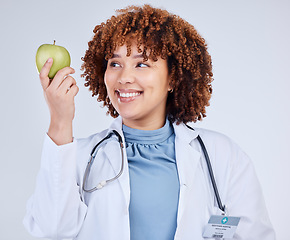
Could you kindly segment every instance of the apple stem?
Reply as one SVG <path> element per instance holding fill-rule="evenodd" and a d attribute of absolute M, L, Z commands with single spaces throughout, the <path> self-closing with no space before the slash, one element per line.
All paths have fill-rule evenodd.
<path fill-rule="evenodd" d="M 53 45 L 55 45 L 55 41 L 56 43 L 55 39 Z"/>

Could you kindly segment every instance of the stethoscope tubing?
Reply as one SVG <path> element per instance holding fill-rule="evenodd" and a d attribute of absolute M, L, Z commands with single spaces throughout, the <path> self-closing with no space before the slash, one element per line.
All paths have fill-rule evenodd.
<path fill-rule="evenodd" d="M 115 130 L 109 133 L 109 134 L 96 144 L 94 148 L 92 150 L 90 156 L 91 156 L 86 168 L 85 173 L 83 179 L 83 183 L 82 187 L 83 191 L 91 193 L 102 188 L 108 183 L 113 181 L 117 179 L 122 175 L 124 167 L 124 155 L 123 150 L 124 146 L 122 138 L 120 134 Z M 120 145 L 122 160 L 121 167 L 119 173 L 114 177 L 110 179 L 102 181 L 95 187 L 91 189 L 86 189 L 86 188 L 85 184 L 88 177 L 89 171 L 96 155 L 95 153 L 97 149 L 100 145 L 102 143 L 106 140 L 110 138 L 114 133 L 118 138 L 119 143 Z M 200 145 L 205 158 L 212 185 L 217 202 L 219 208 L 225 215 L 225 205 L 223 205 L 218 190 L 213 172 L 209 156 L 205 146 L 200 136 L 198 134 L 197 139 Z M 190 129 L 194 131 L 194 129 L 193 128 L 187 125 L 186 126 Z"/>
<path fill-rule="evenodd" d="M 104 187 L 106 184 L 111 182 L 117 179 L 122 175 L 124 167 L 124 155 L 123 150 L 124 146 L 122 138 L 120 134 L 115 130 L 114 130 L 107 135 L 107 136 L 97 143 L 93 149 L 92 150 L 90 156 L 91 156 L 86 168 L 85 173 L 83 179 L 83 183 L 82 187 L 83 191 L 91 193 Z M 122 159 L 121 167 L 119 173 L 114 177 L 110 179 L 101 181 L 97 186 L 91 189 L 86 189 L 86 186 L 85 186 L 89 171 L 93 163 L 94 159 L 96 155 L 94 154 L 99 145 L 109 138 L 114 134 L 118 137 L 118 141 L 120 145 L 120 147 Z"/>
<path fill-rule="evenodd" d="M 199 135 L 198 134 L 197 139 L 200 145 L 206 161 L 212 185 L 217 202 L 219 209 L 225 214 L 226 209 L 225 205 L 223 205 L 220 197 L 218 189 L 216 183 L 212 168 L 210 159 L 208 153 L 204 144 L 204 143 Z M 188 128 L 194 131 L 196 131 L 191 126 L 187 125 L 186 125 Z"/>
<path fill-rule="evenodd" d="M 216 183 L 212 168 L 210 160 L 205 146 L 200 136 L 198 134 L 197 138 L 201 146 L 203 153 L 205 157 L 209 173 L 212 184 L 216 198 L 218 205 L 219 209 L 223 212 L 225 212 L 225 207 L 222 203 L 219 193 Z"/>

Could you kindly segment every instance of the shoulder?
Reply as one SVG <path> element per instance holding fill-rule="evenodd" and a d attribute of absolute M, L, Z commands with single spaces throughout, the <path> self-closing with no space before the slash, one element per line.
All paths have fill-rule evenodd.
<path fill-rule="evenodd" d="M 220 182 L 226 176 L 227 179 L 233 178 L 234 179 L 244 179 L 244 181 L 248 181 L 245 179 L 251 179 L 255 178 L 255 173 L 254 166 L 252 161 L 248 155 L 236 142 L 229 137 L 221 133 L 210 130 L 203 129 L 199 129 L 199 134 L 203 140 L 205 145 L 208 150 L 214 168 L 217 173 Z M 243 174 L 247 171 L 247 175 Z"/>
<path fill-rule="evenodd" d="M 119 117 L 114 120 L 108 128 L 102 131 L 91 135 L 85 138 L 78 138 L 76 139 L 78 151 L 84 153 L 84 151 L 90 153 L 91 151 L 95 146 L 98 143 L 106 137 L 110 132 L 115 131 L 117 131 L 123 138 L 122 129 L 122 119 Z"/>
<path fill-rule="evenodd" d="M 195 129 L 197 135 L 199 135 L 203 142 L 208 152 L 211 157 L 213 162 L 218 161 L 219 163 L 232 164 L 247 164 L 251 161 L 250 160 L 248 156 L 235 141 L 228 136 L 222 133 L 215 131 L 207 129 L 201 128 L 194 128 L 194 131 Z M 189 129 L 189 131 L 193 131 L 191 130 Z"/>
<path fill-rule="evenodd" d="M 103 131 L 96 133 L 84 138 L 77 138 L 75 139 L 76 145 L 76 156 L 78 173 L 79 181 L 81 181 L 82 175 L 85 170 L 85 168 L 89 159 L 90 159 L 91 153 L 97 143 L 101 141 L 106 135 L 108 131 L 108 129 L 103 130 Z"/>
<path fill-rule="evenodd" d="M 199 136 L 208 144 L 212 145 L 213 144 L 219 146 L 234 148 L 239 148 L 239 147 L 235 141 L 226 135 L 222 133 L 215 131 L 207 129 L 199 128 L 194 129 L 197 131 Z"/>
<path fill-rule="evenodd" d="M 95 143 L 100 141 L 101 140 L 108 134 L 109 130 L 110 129 L 106 129 L 100 132 L 96 133 L 95 133 L 87 137 L 83 138 L 77 138 L 76 140 L 78 148 L 82 148 L 81 149 L 91 146 L 90 145 L 96 144 Z"/>
<path fill-rule="evenodd" d="M 200 137 L 206 146 L 208 145 L 211 146 L 221 146 L 231 148 L 239 148 L 239 146 L 229 137 L 222 133 L 215 131 L 207 129 L 202 128 L 198 128 L 191 126 L 186 125 L 184 124 L 180 124 L 175 128 L 176 130 L 176 134 L 178 134 L 180 139 L 181 138 L 187 138 L 187 141 L 197 141 L 197 136 L 201 136 Z"/>

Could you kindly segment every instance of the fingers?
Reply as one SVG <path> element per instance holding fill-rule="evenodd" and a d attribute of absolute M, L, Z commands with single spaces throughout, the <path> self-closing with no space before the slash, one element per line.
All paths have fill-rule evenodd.
<path fill-rule="evenodd" d="M 76 95 L 78 93 L 79 89 L 76 85 L 76 83 L 75 79 L 71 76 L 69 75 L 75 73 L 74 69 L 70 67 L 66 67 L 58 71 L 52 80 L 48 78 L 48 74 L 52 65 L 52 60 L 50 57 L 44 65 L 40 72 L 40 78 L 46 100 L 51 108 L 54 108 L 61 103 L 64 103 L 68 101 L 66 100 L 72 99 L 72 103 L 73 103 L 73 99 Z"/>
<path fill-rule="evenodd" d="M 67 94 L 68 96 L 75 97 L 77 94 L 79 90 L 78 86 L 76 85 L 72 85 L 74 86 L 71 86 Z"/>
<path fill-rule="evenodd" d="M 58 71 L 53 79 L 50 84 L 50 87 L 54 89 L 58 89 L 61 85 L 65 78 L 68 78 L 65 76 L 69 76 L 67 75 L 75 73 L 75 70 L 73 68 L 69 67 L 66 67 Z"/>
<path fill-rule="evenodd" d="M 40 77 L 41 84 L 44 90 L 49 86 L 50 82 L 50 80 L 48 76 L 49 72 L 53 62 L 53 59 L 51 58 L 49 58 L 43 66 L 39 74 L 39 79 Z"/>
<path fill-rule="evenodd" d="M 75 79 L 71 76 L 67 76 L 63 81 L 60 86 L 59 85 L 58 91 L 60 91 L 60 93 L 64 94 L 68 92 L 73 85 L 76 85 L 76 83 Z"/>
<path fill-rule="evenodd" d="M 46 89 L 51 86 L 53 89 L 57 89 L 62 83 L 62 82 L 67 75 L 75 73 L 75 71 L 74 69 L 70 67 L 66 67 L 58 71 L 53 80 L 49 79 L 48 75 L 50 70 L 53 63 L 53 59 L 51 58 L 49 58 L 43 66 L 40 72 L 39 76 L 43 90 L 47 90 Z"/>

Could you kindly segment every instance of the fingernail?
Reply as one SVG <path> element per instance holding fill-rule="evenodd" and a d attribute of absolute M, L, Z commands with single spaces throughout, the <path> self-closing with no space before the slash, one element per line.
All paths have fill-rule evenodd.
<path fill-rule="evenodd" d="M 48 58 L 47 63 L 51 63 L 53 59 L 52 58 Z"/>

